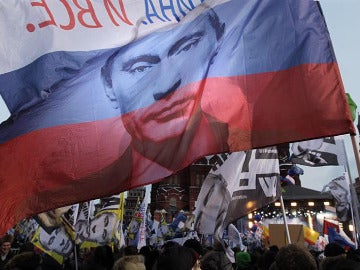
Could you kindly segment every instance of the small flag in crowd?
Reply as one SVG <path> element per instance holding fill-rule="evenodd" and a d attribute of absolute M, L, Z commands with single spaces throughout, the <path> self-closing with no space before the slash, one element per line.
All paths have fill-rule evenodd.
<path fill-rule="evenodd" d="M 320 233 L 304 225 L 303 224 L 304 240 L 311 245 L 315 245 L 317 241 L 319 236 L 320 236 Z"/>
<path fill-rule="evenodd" d="M 355 245 L 351 240 L 346 237 L 344 237 L 344 234 L 342 235 L 333 228 L 329 227 L 328 230 L 328 239 L 329 243 L 336 243 L 343 247 L 343 248 L 347 250 L 350 248 L 355 249 Z"/>

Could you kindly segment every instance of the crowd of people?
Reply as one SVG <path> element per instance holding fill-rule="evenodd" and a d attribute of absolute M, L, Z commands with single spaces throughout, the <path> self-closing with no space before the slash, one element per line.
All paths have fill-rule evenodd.
<path fill-rule="evenodd" d="M 126 246 L 116 250 L 108 245 L 100 245 L 86 251 L 77 249 L 77 256 L 72 256 L 66 259 L 62 265 L 59 264 L 49 256 L 30 244 L 16 248 L 12 248 L 13 240 L 13 235 L 6 235 L 1 238 L 0 245 L 1 254 L 0 263 L 0 270 L 55 270 L 60 269 L 77 270 L 336 270 L 360 270 L 360 249 L 352 250 L 347 250 L 335 243 L 326 244 L 324 252 L 317 252 L 297 244 L 290 244 L 279 248 L 274 245 L 267 248 L 259 248 L 251 250 L 242 250 L 238 247 L 234 247 L 235 263 L 231 261 L 220 246 L 203 246 L 198 239 L 188 239 L 183 244 L 173 241 L 168 241 L 160 247 L 144 246 L 139 250 L 134 246 Z"/>

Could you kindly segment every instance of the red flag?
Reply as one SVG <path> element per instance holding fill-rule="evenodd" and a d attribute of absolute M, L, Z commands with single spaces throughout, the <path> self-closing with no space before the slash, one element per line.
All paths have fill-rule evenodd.
<path fill-rule="evenodd" d="M 327 234 L 328 236 L 329 232 L 329 228 L 331 228 L 335 229 L 336 232 L 339 232 L 339 225 L 337 221 L 327 220 L 329 219 L 324 219 L 323 226 L 323 234 Z"/>
<path fill-rule="evenodd" d="M 172 13 L 157 0 L 150 12 L 143 1 L 124 0 L 124 5 L 118 10 L 104 6 L 104 1 L 88 1 L 89 21 L 65 12 L 61 1 L 30 5 L 27 0 L 11 1 L 0 0 L 3 13 L 8 15 L 0 17 L 0 35 L 2 42 L 0 57 L 0 93 L 11 114 L 10 119 L 0 125 L 0 204 L 2 208 L 0 234 L 25 217 L 62 206 L 107 196 L 157 181 L 182 169 L 201 157 L 214 153 L 239 151 L 290 142 L 355 132 L 338 68 L 325 22 L 317 1 L 261 1 L 215 0 L 205 5 L 185 4 L 181 1 L 172 1 Z M 70 16 L 80 19 L 73 24 L 65 25 Z M 19 13 L 28 24 L 17 23 L 13 18 L 19 18 Z"/>

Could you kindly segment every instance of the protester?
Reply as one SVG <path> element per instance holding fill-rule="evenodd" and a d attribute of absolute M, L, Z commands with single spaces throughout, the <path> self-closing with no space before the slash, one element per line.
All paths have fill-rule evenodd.
<path fill-rule="evenodd" d="M 114 256 L 111 247 L 106 245 L 102 245 L 104 246 L 99 246 L 95 247 L 95 248 L 87 263 L 87 265 L 98 265 L 103 267 L 107 270 L 111 270 L 113 266 L 114 262 Z"/>
<path fill-rule="evenodd" d="M 154 266 L 153 270 L 169 270 L 167 269 L 176 270 L 192 270 L 192 269 L 196 263 L 197 259 L 196 253 L 192 249 L 175 244 L 170 246 L 165 246 L 160 253 L 158 258 Z"/>
<path fill-rule="evenodd" d="M 9 260 L 15 255 L 11 250 L 11 246 L 13 241 L 13 236 L 8 234 L 7 234 L 1 238 L 0 241 L 0 256 L 1 254 L 0 261 L 0 270 L 4 269 L 4 267 Z"/>
<path fill-rule="evenodd" d="M 266 270 L 270 268 L 270 267 L 274 262 L 279 249 L 278 248 L 277 246 L 272 246 L 274 247 L 270 247 L 269 250 L 265 251 L 264 254 L 262 254 L 259 260 L 258 268 L 261 270 Z"/>
<path fill-rule="evenodd" d="M 251 257 L 249 253 L 244 251 L 245 252 L 240 251 L 235 254 L 235 260 L 236 270 L 240 270 L 247 269 L 250 267 L 251 263 Z"/>
<path fill-rule="evenodd" d="M 197 260 L 193 268 L 193 270 L 199 270 L 200 268 L 200 260 L 201 258 L 204 254 L 204 250 L 201 244 L 197 239 L 193 238 L 191 239 L 189 239 L 184 242 L 183 246 L 186 247 L 190 248 L 196 252 Z"/>
<path fill-rule="evenodd" d="M 42 270 L 42 260 L 41 255 L 33 251 L 29 251 L 27 252 L 23 252 L 12 257 L 5 266 L 4 269 L 9 270 Z"/>
<path fill-rule="evenodd" d="M 193 238 L 194 239 L 188 239 L 184 242 L 183 246 L 185 247 L 192 248 L 200 257 L 204 255 L 204 250 L 201 244 L 197 239 Z"/>
<path fill-rule="evenodd" d="M 338 256 L 344 254 L 345 254 L 345 250 L 338 244 L 334 242 L 332 243 L 328 243 L 325 247 L 324 251 L 324 255 L 327 257 L 333 257 Z"/>
<path fill-rule="evenodd" d="M 345 254 L 325 258 L 320 264 L 320 269 L 323 270 L 359 270 L 360 268 L 360 262 L 352 258 L 345 255 Z"/>
<path fill-rule="evenodd" d="M 231 261 L 228 259 L 224 251 L 213 250 L 209 250 L 211 251 L 206 252 L 204 256 L 201 259 L 200 265 L 201 269 L 202 270 L 231 270 L 233 269 Z"/>
<path fill-rule="evenodd" d="M 275 261 L 270 268 L 272 270 L 317 270 L 317 265 L 315 260 L 309 251 L 305 247 L 295 244 L 290 244 L 280 248 L 280 249 L 276 256 Z"/>
<path fill-rule="evenodd" d="M 140 255 L 132 255 L 128 256 L 125 256 L 117 260 L 114 265 L 113 270 L 146 270 L 145 264 L 145 260 L 144 256 Z"/>
<path fill-rule="evenodd" d="M 159 253 L 158 249 L 154 248 L 153 248 L 150 246 L 145 246 L 140 249 L 139 253 L 144 256 L 145 260 L 145 264 L 146 270 L 151 270 L 159 255 Z"/>

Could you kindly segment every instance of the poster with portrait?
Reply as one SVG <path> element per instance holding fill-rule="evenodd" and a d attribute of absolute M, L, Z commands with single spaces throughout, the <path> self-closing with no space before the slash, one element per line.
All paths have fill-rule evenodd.
<path fill-rule="evenodd" d="M 101 198 L 98 203 L 98 210 L 95 211 L 94 215 L 90 215 L 89 208 L 90 203 L 83 203 L 79 213 L 79 216 L 75 225 L 76 240 L 80 245 L 81 248 L 86 248 L 109 244 L 114 245 L 121 240 L 116 237 L 122 234 L 118 233 L 121 228 L 121 222 L 120 222 L 122 215 L 120 199 L 120 195 L 113 195 L 113 196 Z"/>
<path fill-rule="evenodd" d="M 61 265 L 64 261 L 64 259 L 70 256 L 74 251 L 75 246 L 75 242 L 71 235 L 68 232 L 64 226 L 59 226 L 54 229 L 49 233 L 41 226 L 39 224 L 31 240 L 31 243 L 38 248 L 53 258 Z"/>
<path fill-rule="evenodd" d="M 351 208 L 351 195 L 349 187 L 349 183 L 346 179 L 345 176 L 340 176 L 332 180 L 324 186 L 322 192 L 328 192 L 334 197 L 335 203 L 336 214 L 338 221 L 342 222 L 346 222 L 346 223 L 352 219 Z"/>

